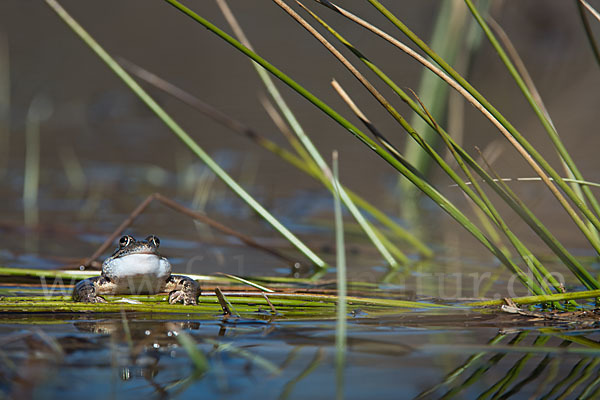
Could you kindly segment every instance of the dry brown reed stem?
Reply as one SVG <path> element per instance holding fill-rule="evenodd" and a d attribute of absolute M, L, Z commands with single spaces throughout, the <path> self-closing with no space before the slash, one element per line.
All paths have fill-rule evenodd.
<path fill-rule="evenodd" d="M 372 133 L 378 142 L 399 161 L 405 163 L 408 167 L 408 163 L 401 154 L 380 132 L 360 109 L 337 81 L 333 78 L 331 84 L 338 94 L 351 110 Z"/>
<path fill-rule="evenodd" d="M 230 308 L 229 303 L 226 299 L 219 287 L 215 288 L 215 292 L 216 296 L 225 316 L 230 317 L 230 316 L 234 316 L 234 314 Z"/>
<path fill-rule="evenodd" d="M 278 314 L 278 313 L 275 307 L 268 297 L 266 293 L 263 293 L 263 296 L 270 307 L 273 314 Z"/>
<path fill-rule="evenodd" d="M 88 266 L 108 249 L 122 233 L 127 228 L 131 225 L 134 221 L 150 204 L 155 199 L 166 206 L 191 218 L 199 221 L 223 233 L 237 238 L 247 245 L 269 253 L 293 265 L 297 262 L 276 250 L 265 246 L 258 243 L 248 236 L 226 226 L 203 214 L 192 210 L 158 193 L 154 193 L 148 197 L 134 209 L 131 213 L 104 242 L 82 265 Z"/>
<path fill-rule="evenodd" d="M 593 8 L 587 1 L 583 0 L 579 0 L 579 1 L 599 22 L 600 20 L 600 13 Z"/>

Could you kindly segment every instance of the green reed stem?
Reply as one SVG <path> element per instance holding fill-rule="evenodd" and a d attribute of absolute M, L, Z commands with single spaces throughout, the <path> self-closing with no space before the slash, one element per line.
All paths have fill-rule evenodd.
<path fill-rule="evenodd" d="M 465 33 L 471 25 L 467 19 L 468 11 L 461 3 L 453 0 L 440 0 L 436 19 L 430 42 L 432 48 L 437 49 L 440 55 L 451 63 L 458 58 Z M 437 120 L 442 121 L 446 112 L 450 88 L 427 68 L 423 67 L 421 74 L 418 91 L 420 97 L 431 113 Z M 415 141 L 407 140 L 404 154 L 409 162 L 426 176 L 430 166 L 430 159 L 427 153 Z M 420 133 L 424 140 L 435 147 L 438 142 L 438 137 L 434 129 L 430 128 L 426 121 L 422 120 L 417 114 L 412 117 L 410 123 L 416 131 Z"/>
<path fill-rule="evenodd" d="M 334 188 L 334 209 L 335 219 L 337 268 L 336 272 L 337 276 L 337 292 L 338 296 L 336 326 L 336 355 L 335 359 L 336 369 L 336 387 L 337 399 L 340 400 L 344 398 L 344 390 L 343 392 L 345 356 L 346 351 L 347 311 L 346 294 L 347 288 L 346 263 L 342 211 L 340 197 L 339 170 L 338 161 L 338 153 L 334 150 L 333 157 L 333 174 L 332 181 Z"/>
<path fill-rule="evenodd" d="M 322 157 L 281 95 L 267 71 L 254 61 L 253 64 L 260 78 L 275 102 L 292 128 L 298 138 L 322 172 L 324 180 L 329 180 L 326 175 L 331 175 L 327 164 Z M 398 248 L 392 243 L 386 240 L 376 227 L 367 221 L 344 188 L 340 186 L 340 193 L 341 199 L 354 217 L 365 233 L 392 269 L 396 269 L 401 266 L 391 254 L 392 250 L 399 259 L 401 264 L 405 265 L 409 263 L 408 257 Z M 227 15 L 234 23 L 240 41 L 246 43 L 243 45 L 253 52 L 253 50 L 243 32 L 235 20 L 233 14 Z"/>
<path fill-rule="evenodd" d="M 190 17 L 246 55 L 254 60 L 329 116 L 380 156 L 410 180 L 444 210 L 455 219 L 512 271 L 518 267 L 501 252 L 463 213 L 431 185 L 415 174 L 351 123 L 318 98 L 257 54 L 250 50 L 235 39 L 205 19 L 175 0 L 165 0 L 179 10 Z M 520 280 L 535 293 L 541 293 L 541 289 L 528 277 L 518 273 Z"/>
<path fill-rule="evenodd" d="M 600 221 L 584 203 L 580 200 L 572 189 L 550 165 L 524 137 L 472 86 L 448 64 L 433 51 L 426 44 L 395 16 L 390 12 L 377 0 L 367 0 L 416 44 L 479 102 L 523 148 L 534 161 L 541 168 L 554 179 L 555 183 L 561 188 L 586 217 L 593 224 L 595 228 L 600 230 Z M 558 200 L 568 214 L 586 237 L 595 250 L 600 253 L 600 244 L 589 230 L 581 219 L 566 201 L 561 194 L 549 181 L 545 181 L 546 184 Z"/>
<path fill-rule="evenodd" d="M 492 221 L 499 225 L 513 243 L 533 273 L 542 285 L 546 293 L 550 293 L 546 282 L 541 276 L 538 270 L 538 266 L 545 270 L 532 254 L 516 237 L 503 222 L 499 215 L 495 210 L 485 195 L 483 199 L 476 195 L 464 181 L 429 144 L 421 135 L 416 132 L 412 126 L 401 117 L 396 118 L 397 112 L 389 103 L 381 103 L 390 112 L 414 139 L 440 166 Z M 400 91 L 396 84 L 355 47 L 324 21 L 306 7 L 301 4 L 304 9 L 364 63 L 378 76 L 387 82 L 390 86 L 395 87 Z M 477 184 L 470 173 L 461 162 L 460 158 L 455 152 L 454 154 L 463 169 L 467 174 L 475 187 L 480 188 Z M 440 131 L 439 126 L 434 121 L 432 116 L 424 109 L 424 105 L 420 103 L 428 117 L 429 123 L 435 130 Z M 524 275 L 523 271 L 515 265 L 511 270 L 520 277 Z M 545 275 L 553 282 L 558 289 L 561 285 L 546 271 Z M 451 150 L 453 150 L 448 139 L 440 132 L 440 134 Z M 382 97 L 374 93 L 367 87 L 378 100 Z M 350 69 L 352 73 L 356 75 L 353 69 Z M 364 78 L 356 76 L 360 80 Z M 344 61 L 345 66 L 348 61 Z M 480 195 L 484 192 L 480 190 Z"/>
<path fill-rule="evenodd" d="M 452 154 L 455 160 L 475 189 L 484 207 L 480 208 L 488 217 L 493 222 L 500 228 L 515 248 L 523 260 L 532 272 L 544 291 L 548 294 L 552 292 L 548 286 L 547 281 L 551 282 L 557 291 L 562 291 L 562 285 L 554 277 L 539 261 L 533 254 L 518 238 L 509 228 L 506 223 L 476 180 L 467 166 L 452 145 L 448 135 L 440 129 L 438 124 L 434 121 L 432 116 L 425 110 L 435 127 L 437 132 Z"/>
<path fill-rule="evenodd" d="M 563 261 L 568 265 L 572 266 L 576 269 L 584 269 L 575 258 L 571 256 L 524 204 L 518 205 L 505 195 L 502 190 L 490 176 L 472 159 L 468 153 L 464 150 L 448 135 L 453 145 L 465 160 L 514 210 L 521 215 L 526 222 L 548 245 L 553 251 L 562 254 L 561 259 L 570 261 Z M 398 46 L 399 42 L 374 26 L 327 0 L 315 0 L 319 3 L 341 14 L 347 18 L 369 30 L 395 45 Z M 428 117 L 415 101 L 400 88 L 388 77 L 375 67 L 368 64 L 367 65 L 406 103 L 424 120 L 434 128 Z M 576 183 L 584 184 L 582 180 Z M 445 132 L 443 128 L 439 128 Z M 527 217 L 523 216 L 525 213 Z"/>
<path fill-rule="evenodd" d="M 493 33 L 474 5 L 471 0 L 465 0 L 466 4 L 499 56 L 521 91 L 539 119 L 560 156 L 563 161 L 567 166 L 569 170 L 577 180 L 584 180 L 584 178 L 571 157 L 550 120 L 546 116 L 546 115 L 534 97 L 527 85 Z M 588 186 L 579 186 L 590 203 L 597 216 L 600 215 L 600 205 Z M 586 201 L 581 197 L 581 201 Z"/>
<path fill-rule="evenodd" d="M 585 284 L 588 289 L 600 288 L 600 284 L 589 273 L 564 247 L 548 230 L 541 222 L 527 207 L 524 203 L 519 200 L 508 195 L 488 173 L 475 162 L 469 154 L 465 151 L 448 135 L 448 138 L 464 160 L 485 180 L 504 201 L 508 203 L 511 208 L 520 215 L 523 219 L 540 237 L 549 247 L 581 281 Z M 366 63 L 374 72 L 418 114 L 434 128 L 428 117 L 413 100 L 388 77 L 375 66 L 371 63 Z M 337 6 L 323 0 L 317 0 L 329 8 L 342 14 L 353 21 L 382 36 L 386 36 L 372 25 Z"/>
<path fill-rule="evenodd" d="M 63 8 L 54 0 L 46 0 L 47 3 L 63 20 L 113 71 L 171 130 L 190 150 L 194 153 L 225 183 L 244 201 L 268 222 L 300 251 L 314 263 L 319 269 L 328 269 L 328 264 L 310 250 L 305 244 L 286 228 L 264 208 L 218 165 L 154 100 L 144 90 Z"/>

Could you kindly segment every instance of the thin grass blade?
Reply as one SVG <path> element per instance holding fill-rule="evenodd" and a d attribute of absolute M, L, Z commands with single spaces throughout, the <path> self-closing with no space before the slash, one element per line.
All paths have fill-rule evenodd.
<path fill-rule="evenodd" d="M 60 6 L 56 0 L 46 0 L 46 2 L 61 18 L 113 71 L 171 130 L 174 134 L 244 201 L 269 223 L 320 269 L 327 269 L 328 265 L 299 239 L 285 227 L 252 197 L 211 158 L 170 116 L 137 83 L 76 21 Z"/>

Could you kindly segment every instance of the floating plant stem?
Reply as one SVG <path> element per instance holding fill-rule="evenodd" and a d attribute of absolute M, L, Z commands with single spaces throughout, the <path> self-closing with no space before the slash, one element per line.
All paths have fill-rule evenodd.
<path fill-rule="evenodd" d="M 600 297 L 600 290 L 591 290 L 587 291 L 583 291 L 566 293 L 559 293 L 547 295 L 527 296 L 510 298 L 514 303 L 522 305 L 531 304 L 540 304 L 549 302 L 582 299 L 590 299 Z M 498 306 L 505 304 L 504 300 L 501 299 L 497 300 L 491 300 L 471 302 L 463 305 L 475 307 Z"/>
<path fill-rule="evenodd" d="M 217 274 L 222 275 L 234 280 L 245 284 L 251 286 L 264 292 L 271 293 L 275 291 L 245 279 L 234 275 L 232 275 L 225 273 L 220 272 Z"/>

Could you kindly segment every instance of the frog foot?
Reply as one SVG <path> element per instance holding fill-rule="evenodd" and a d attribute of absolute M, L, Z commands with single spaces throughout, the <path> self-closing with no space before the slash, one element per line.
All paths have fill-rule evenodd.
<path fill-rule="evenodd" d="M 81 281 L 76 284 L 74 289 L 72 295 L 73 300 L 77 302 L 94 303 L 106 303 L 107 301 L 102 297 L 97 294 L 97 285 L 101 283 L 105 278 L 101 276 L 90 278 Z"/>
<path fill-rule="evenodd" d="M 180 302 L 186 305 L 197 305 L 197 299 L 201 292 L 200 285 L 194 280 L 186 276 L 176 275 L 171 275 L 167 281 L 166 286 L 166 290 L 170 292 L 168 300 L 170 304 L 175 304 Z"/>

